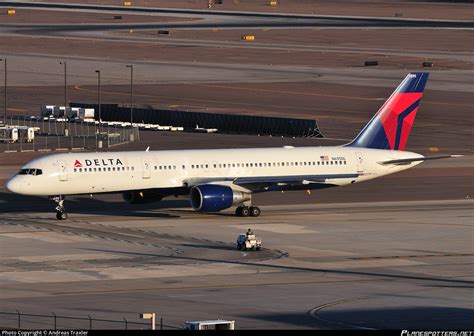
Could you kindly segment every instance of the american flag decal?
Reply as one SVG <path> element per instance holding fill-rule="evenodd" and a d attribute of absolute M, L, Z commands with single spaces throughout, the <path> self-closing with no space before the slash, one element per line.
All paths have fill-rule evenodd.
<path fill-rule="evenodd" d="M 329 159 L 329 157 L 327 156 L 320 156 L 320 159 L 323 161 L 328 161 Z"/>

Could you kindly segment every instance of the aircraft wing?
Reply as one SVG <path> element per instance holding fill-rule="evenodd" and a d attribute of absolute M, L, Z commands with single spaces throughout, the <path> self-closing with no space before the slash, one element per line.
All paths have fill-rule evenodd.
<path fill-rule="evenodd" d="M 391 160 L 379 162 L 377 163 L 384 165 L 388 165 L 392 164 L 399 165 L 407 165 L 413 162 L 423 161 L 439 159 L 448 158 L 461 157 L 464 155 L 445 155 L 441 156 L 436 156 L 412 158 L 400 159 Z"/>
<path fill-rule="evenodd" d="M 300 184 L 302 185 L 314 183 L 323 183 L 327 180 L 335 179 L 354 178 L 358 177 L 360 174 L 355 173 L 353 174 L 329 174 L 307 175 L 296 175 L 274 176 L 241 177 L 231 177 L 201 178 L 189 179 L 184 182 L 186 186 L 190 187 L 202 184 L 223 184 L 228 185 L 233 184 L 250 189 L 263 188 L 269 186 L 281 184 Z"/>

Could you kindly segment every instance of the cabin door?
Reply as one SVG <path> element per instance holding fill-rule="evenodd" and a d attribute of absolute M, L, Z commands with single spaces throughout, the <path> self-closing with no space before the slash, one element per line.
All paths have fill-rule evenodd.
<path fill-rule="evenodd" d="M 362 153 L 356 153 L 357 171 L 359 173 L 363 172 L 364 170 L 364 161 Z"/>
<path fill-rule="evenodd" d="M 62 181 L 66 181 L 68 180 L 68 176 L 67 165 L 65 161 L 61 160 L 57 161 L 57 166 L 59 170 L 59 180 Z"/>
<path fill-rule="evenodd" d="M 142 158 L 142 178 L 145 179 L 149 179 L 151 175 L 151 167 L 149 159 L 145 158 Z"/>

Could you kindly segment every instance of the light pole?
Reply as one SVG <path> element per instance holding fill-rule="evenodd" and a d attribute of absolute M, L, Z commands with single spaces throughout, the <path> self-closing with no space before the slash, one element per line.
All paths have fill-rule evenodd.
<path fill-rule="evenodd" d="M 99 126 L 99 132 L 100 134 L 101 126 L 100 128 L 101 124 L 101 83 L 100 74 L 100 70 L 95 70 L 95 71 L 98 75 L 98 108 Z"/>
<path fill-rule="evenodd" d="M 64 65 L 64 105 L 66 109 L 67 103 L 67 62 L 65 61 L 59 63 Z"/>
<path fill-rule="evenodd" d="M 126 65 L 127 68 L 130 68 L 131 71 L 130 76 L 130 120 L 131 126 L 133 123 L 133 65 Z"/>
<path fill-rule="evenodd" d="M 7 121 L 7 60 L 6 58 L 4 59 L 0 59 L 0 61 L 3 61 L 4 63 L 4 126 L 6 125 Z"/>
<path fill-rule="evenodd" d="M 59 63 L 64 65 L 64 115 L 65 113 L 64 117 L 67 118 L 67 62 L 65 61 Z M 64 135 L 67 136 L 68 136 L 68 130 L 67 125 L 66 123 L 64 130 Z"/>

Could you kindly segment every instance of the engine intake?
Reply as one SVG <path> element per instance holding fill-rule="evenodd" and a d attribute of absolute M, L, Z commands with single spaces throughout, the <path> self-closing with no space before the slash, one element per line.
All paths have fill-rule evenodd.
<path fill-rule="evenodd" d="M 235 204 L 239 204 L 250 199 L 250 194 L 233 190 L 231 187 L 219 185 L 206 184 L 192 187 L 190 193 L 190 201 L 194 210 L 205 212 L 217 212 L 229 208 Z"/>
<path fill-rule="evenodd" d="M 159 192 L 152 191 L 146 190 L 148 191 L 131 191 L 125 192 L 122 194 L 122 198 L 127 202 L 131 204 L 143 204 L 157 202 L 161 200 L 164 196 L 163 195 L 158 193 Z"/>

